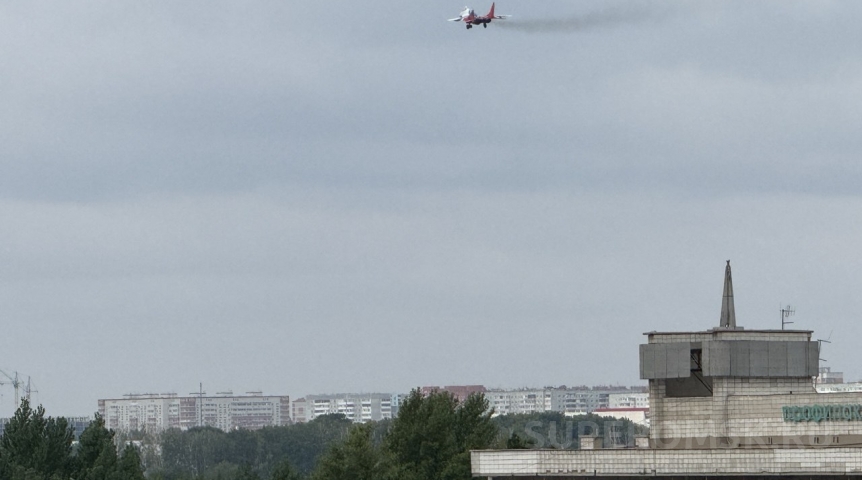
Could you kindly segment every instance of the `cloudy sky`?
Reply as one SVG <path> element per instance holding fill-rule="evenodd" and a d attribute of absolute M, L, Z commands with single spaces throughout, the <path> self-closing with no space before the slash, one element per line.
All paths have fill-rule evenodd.
<path fill-rule="evenodd" d="M 857 381 L 862 312 L 862 3 L 850 0 L 498 0 L 496 11 L 512 19 L 469 31 L 449 21 L 464 5 L 439 0 L 409 4 L 380 1 L 92 1 L 0 2 L 0 369 L 32 377 L 36 399 L 53 415 L 92 415 L 99 399 L 137 392 L 224 391 L 301 395 L 345 391 L 404 391 L 419 385 L 478 383 L 491 387 L 638 383 L 637 346 L 650 330 L 704 330 L 718 325 L 725 260 L 732 259 L 738 323 L 748 328 L 779 328 L 781 304 L 796 306 L 795 326 L 831 340 L 822 354 L 830 366 Z M 1 385 L 0 416 L 13 412 L 13 389 Z M 470 5 L 483 14 L 489 4 Z"/>

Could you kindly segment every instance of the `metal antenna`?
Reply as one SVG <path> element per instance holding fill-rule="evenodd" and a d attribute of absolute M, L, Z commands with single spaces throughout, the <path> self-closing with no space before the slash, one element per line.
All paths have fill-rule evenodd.
<path fill-rule="evenodd" d="M 818 354 L 823 351 L 822 350 L 821 345 L 823 343 L 831 343 L 830 338 L 831 340 L 832 331 L 830 331 L 830 333 L 826 340 L 821 339 L 817 339 L 818 343 Z M 828 360 L 824 358 L 819 358 L 820 361 L 827 362 Z"/>
<path fill-rule="evenodd" d="M 795 314 L 795 309 L 788 305 L 785 307 L 781 308 L 781 329 L 784 330 L 785 325 L 794 323 L 795 322 L 785 320 L 789 317 Z"/>
<path fill-rule="evenodd" d="M 202 388 L 202 381 L 199 385 L 199 392 L 191 392 L 190 395 L 198 395 L 198 427 L 203 427 L 203 398 L 206 393 Z"/>

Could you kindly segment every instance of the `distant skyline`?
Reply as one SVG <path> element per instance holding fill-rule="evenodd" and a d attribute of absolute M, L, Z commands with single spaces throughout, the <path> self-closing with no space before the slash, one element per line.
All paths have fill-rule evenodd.
<path fill-rule="evenodd" d="M 747 328 L 780 328 L 780 306 L 794 305 L 793 327 L 830 339 L 821 356 L 850 382 L 861 378 L 855 338 L 862 337 L 862 162 L 862 28 L 862 3 L 833 0 L 725 0 L 589 0 L 497 1 L 496 10 L 513 18 L 475 30 L 449 21 L 464 4 L 437 2 L 395 7 L 391 2 L 258 2 L 252 5 L 215 1 L 125 3 L 96 0 L 73 2 L 3 3 L 0 14 L 0 369 L 30 376 L 49 415 L 93 415 L 97 400 L 135 391 L 193 392 L 202 381 L 207 389 L 298 395 L 344 391 L 405 391 L 421 385 L 482 384 L 491 387 L 612 383 L 638 385 L 638 347 L 648 330 L 705 330 L 718 326 L 725 260 L 732 261 L 737 324 Z M 0 417 L 13 413 L 12 389 L 1 385 Z"/>

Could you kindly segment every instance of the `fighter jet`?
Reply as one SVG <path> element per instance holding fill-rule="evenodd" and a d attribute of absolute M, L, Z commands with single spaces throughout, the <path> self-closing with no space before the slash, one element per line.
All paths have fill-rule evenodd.
<path fill-rule="evenodd" d="M 488 23 L 495 19 L 503 19 L 508 18 L 512 15 L 495 15 L 494 11 L 495 7 L 495 3 L 492 3 L 491 9 L 487 15 L 483 16 L 477 16 L 474 10 L 466 6 L 457 18 L 448 19 L 448 21 L 455 21 L 453 22 L 461 21 L 466 23 L 466 28 L 470 29 L 475 25 L 482 25 L 486 29 Z"/>

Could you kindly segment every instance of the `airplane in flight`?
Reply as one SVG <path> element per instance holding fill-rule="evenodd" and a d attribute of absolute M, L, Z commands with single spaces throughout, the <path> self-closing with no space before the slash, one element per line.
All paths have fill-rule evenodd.
<path fill-rule="evenodd" d="M 495 3 L 492 3 L 491 9 L 487 15 L 483 16 L 477 16 L 474 10 L 466 6 L 458 18 L 447 19 L 450 21 L 462 21 L 466 23 L 466 28 L 470 29 L 475 25 L 482 25 L 486 29 L 488 23 L 495 19 L 503 19 L 508 18 L 512 15 L 495 15 L 494 11 L 495 9 Z"/>

